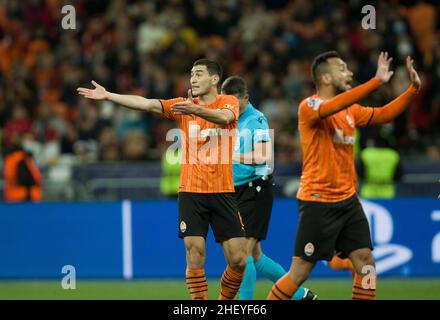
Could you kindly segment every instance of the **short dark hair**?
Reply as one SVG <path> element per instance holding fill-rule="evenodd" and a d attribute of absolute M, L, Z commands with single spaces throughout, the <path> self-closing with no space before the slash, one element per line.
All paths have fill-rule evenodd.
<path fill-rule="evenodd" d="M 326 72 L 327 72 L 326 66 L 327 66 L 328 59 L 333 58 L 341 58 L 338 52 L 334 51 L 329 51 L 322 53 L 315 57 L 312 63 L 311 69 L 313 82 L 314 82 L 315 86 L 319 86 L 319 79 L 322 74 Z"/>
<path fill-rule="evenodd" d="M 221 87 L 221 91 L 226 94 L 231 95 L 235 95 L 239 97 L 240 98 L 244 98 L 247 94 L 248 93 L 247 89 L 247 85 L 244 79 L 238 76 L 229 76 L 223 83 Z"/>
<path fill-rule="evenodd" d="M 220 65 L 220 64 L 213 60 L 207 59 L 198 59 L 193 63 L 193 67 L 195 66 L 202 65 L 206 66 L 208 72 L 210 76 L 214 75 L 218 75 L 221 80 L 222 76 L 222 69 Z"/>

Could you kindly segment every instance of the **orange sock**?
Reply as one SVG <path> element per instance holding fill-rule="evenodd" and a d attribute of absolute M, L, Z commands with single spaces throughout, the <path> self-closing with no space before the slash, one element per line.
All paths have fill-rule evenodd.
<path fill-rule="evenodd" d="M 345 258 L 347 259 L 342 259 L 335 255 L 329 263 L 329 265 L 332 269 L 337 270 L 354 270 L 353 266 L 350 260 L 351 259 Z"/>
<path fill-rule="evenodd" d="M 355 300 L 375 300 L 376 298 L 376 281 L 375 277 L 373 278 L 367 283 L 368 287 L 364 288 L 362 284 L 362 281 L 365 276 L 357 274 L 355 274 L 353 284 L 352 295 L 352 299 Z M 369 277 L 373 277 L 370 274 Z"/>
<path fill-rule="evenodd" d="M 244 272 L 239 272 L 235 271 L 228 265 L 222 276 L 221 281 L 221 289 L 219 297 L 219 300 L 233 300 L 240 287 L 244 274 Z"/>
<path fill-rule="evenodd" d="M 289 276 L 290 275 L 286 274 L 278 280 L 273 286 L 267 298 L 269 300 L 291 300 L 293 295 L 297 291 L 298 287 L 297 286 Z"/>
<path fill-rule="evenodd" d="M 187 287 L 191 296 L 192 300 L 208 300 L 208 285 L 204 269 L 194 269 L 186 268 L 186 281 Z"/>

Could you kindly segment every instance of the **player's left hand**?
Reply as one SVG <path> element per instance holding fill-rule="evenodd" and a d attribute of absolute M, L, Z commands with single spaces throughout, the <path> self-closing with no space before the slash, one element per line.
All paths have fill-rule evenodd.
<path fill-rule="evenodd" d="M 414 61 L 409 55 L 406 60 L 406 64 L 409 75 L 413 86 L 417 89 L 419 89 L 421 86 L 421 81 L 419 77 L 417 72 L 414 67 Z"/>
<path fill-rule="evenodd" d="M 194 104 L 191 91 L 189 88 L 188 93 L 188 98 L 186 101 L 180 102 L 173 104 L 171 108 L 172 112 L 176 115 L 186 115 L 195 114 L 199 107 Z"/>

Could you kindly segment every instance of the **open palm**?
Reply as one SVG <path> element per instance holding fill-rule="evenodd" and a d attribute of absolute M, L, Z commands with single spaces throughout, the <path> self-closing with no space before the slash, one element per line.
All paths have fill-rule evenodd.
<path fill-rule="evenodd" d="M 419 77 L 417 72 L 414 67 L 414 61 L 409 55 L 406 60 L 407 69 L 412 83 L 415 87 L 417 89 L 419 89 L 421 85 L 421 81 Z"/>
<path fill-rule="evenodd" d="M 394 72 L 389 70 L 392 59 L 392 57 L 388 58 L 388 52 L 381 52 L 379 56 L 378 61 L 376 77 L 379 78 L 382 83 L 387 83 L 390 79 Z"/>
<path fill-rule="evenodd" d="M 89 99 L 102 100 L 107 98 L 107 92 L 105 88 L 94 81 L 91 81 L 95 88 L 94 89 L 82 88 L 83 87 L 77 88 L 78 95 L 79 94 Z"/>

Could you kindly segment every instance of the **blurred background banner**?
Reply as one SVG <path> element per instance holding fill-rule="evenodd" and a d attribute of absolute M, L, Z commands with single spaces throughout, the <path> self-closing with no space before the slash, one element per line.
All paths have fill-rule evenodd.
<path fill-rule="evenodd" d="M 182 241 L 177 236 L 177 206 L 175 201 L 160 201 L 138 202 L 123 201 L 119 202 L 55 203 L 0 205 L 0 278 L 39 278 L 62 279 L 62 266 L 69 265 L 75 267 L 77 278 L 181 278 L 185 271 L 185 252 Z M 386 276 L 423 277 L 440 276 L 440 209 L 436 200 L 416 199 L 396 199 L 398 200 L 362 201 L 371 226 L 378 274 Z M 274 206 L 268 237 L 262 247 L 285 267 L 289 265 L 293 250 L 293 236 L 297 223 L 297 203 L 292 200 L 276 200 Z M 221 277 L 225 261 L 219 245 L 215 243 L 210 231 L 207 243 L 207 257 L 206 272 L 209 277 Z M 321 261 L 312 274 L 319 277 L 339 277 L 348 275 L 330 269 Z"/>

